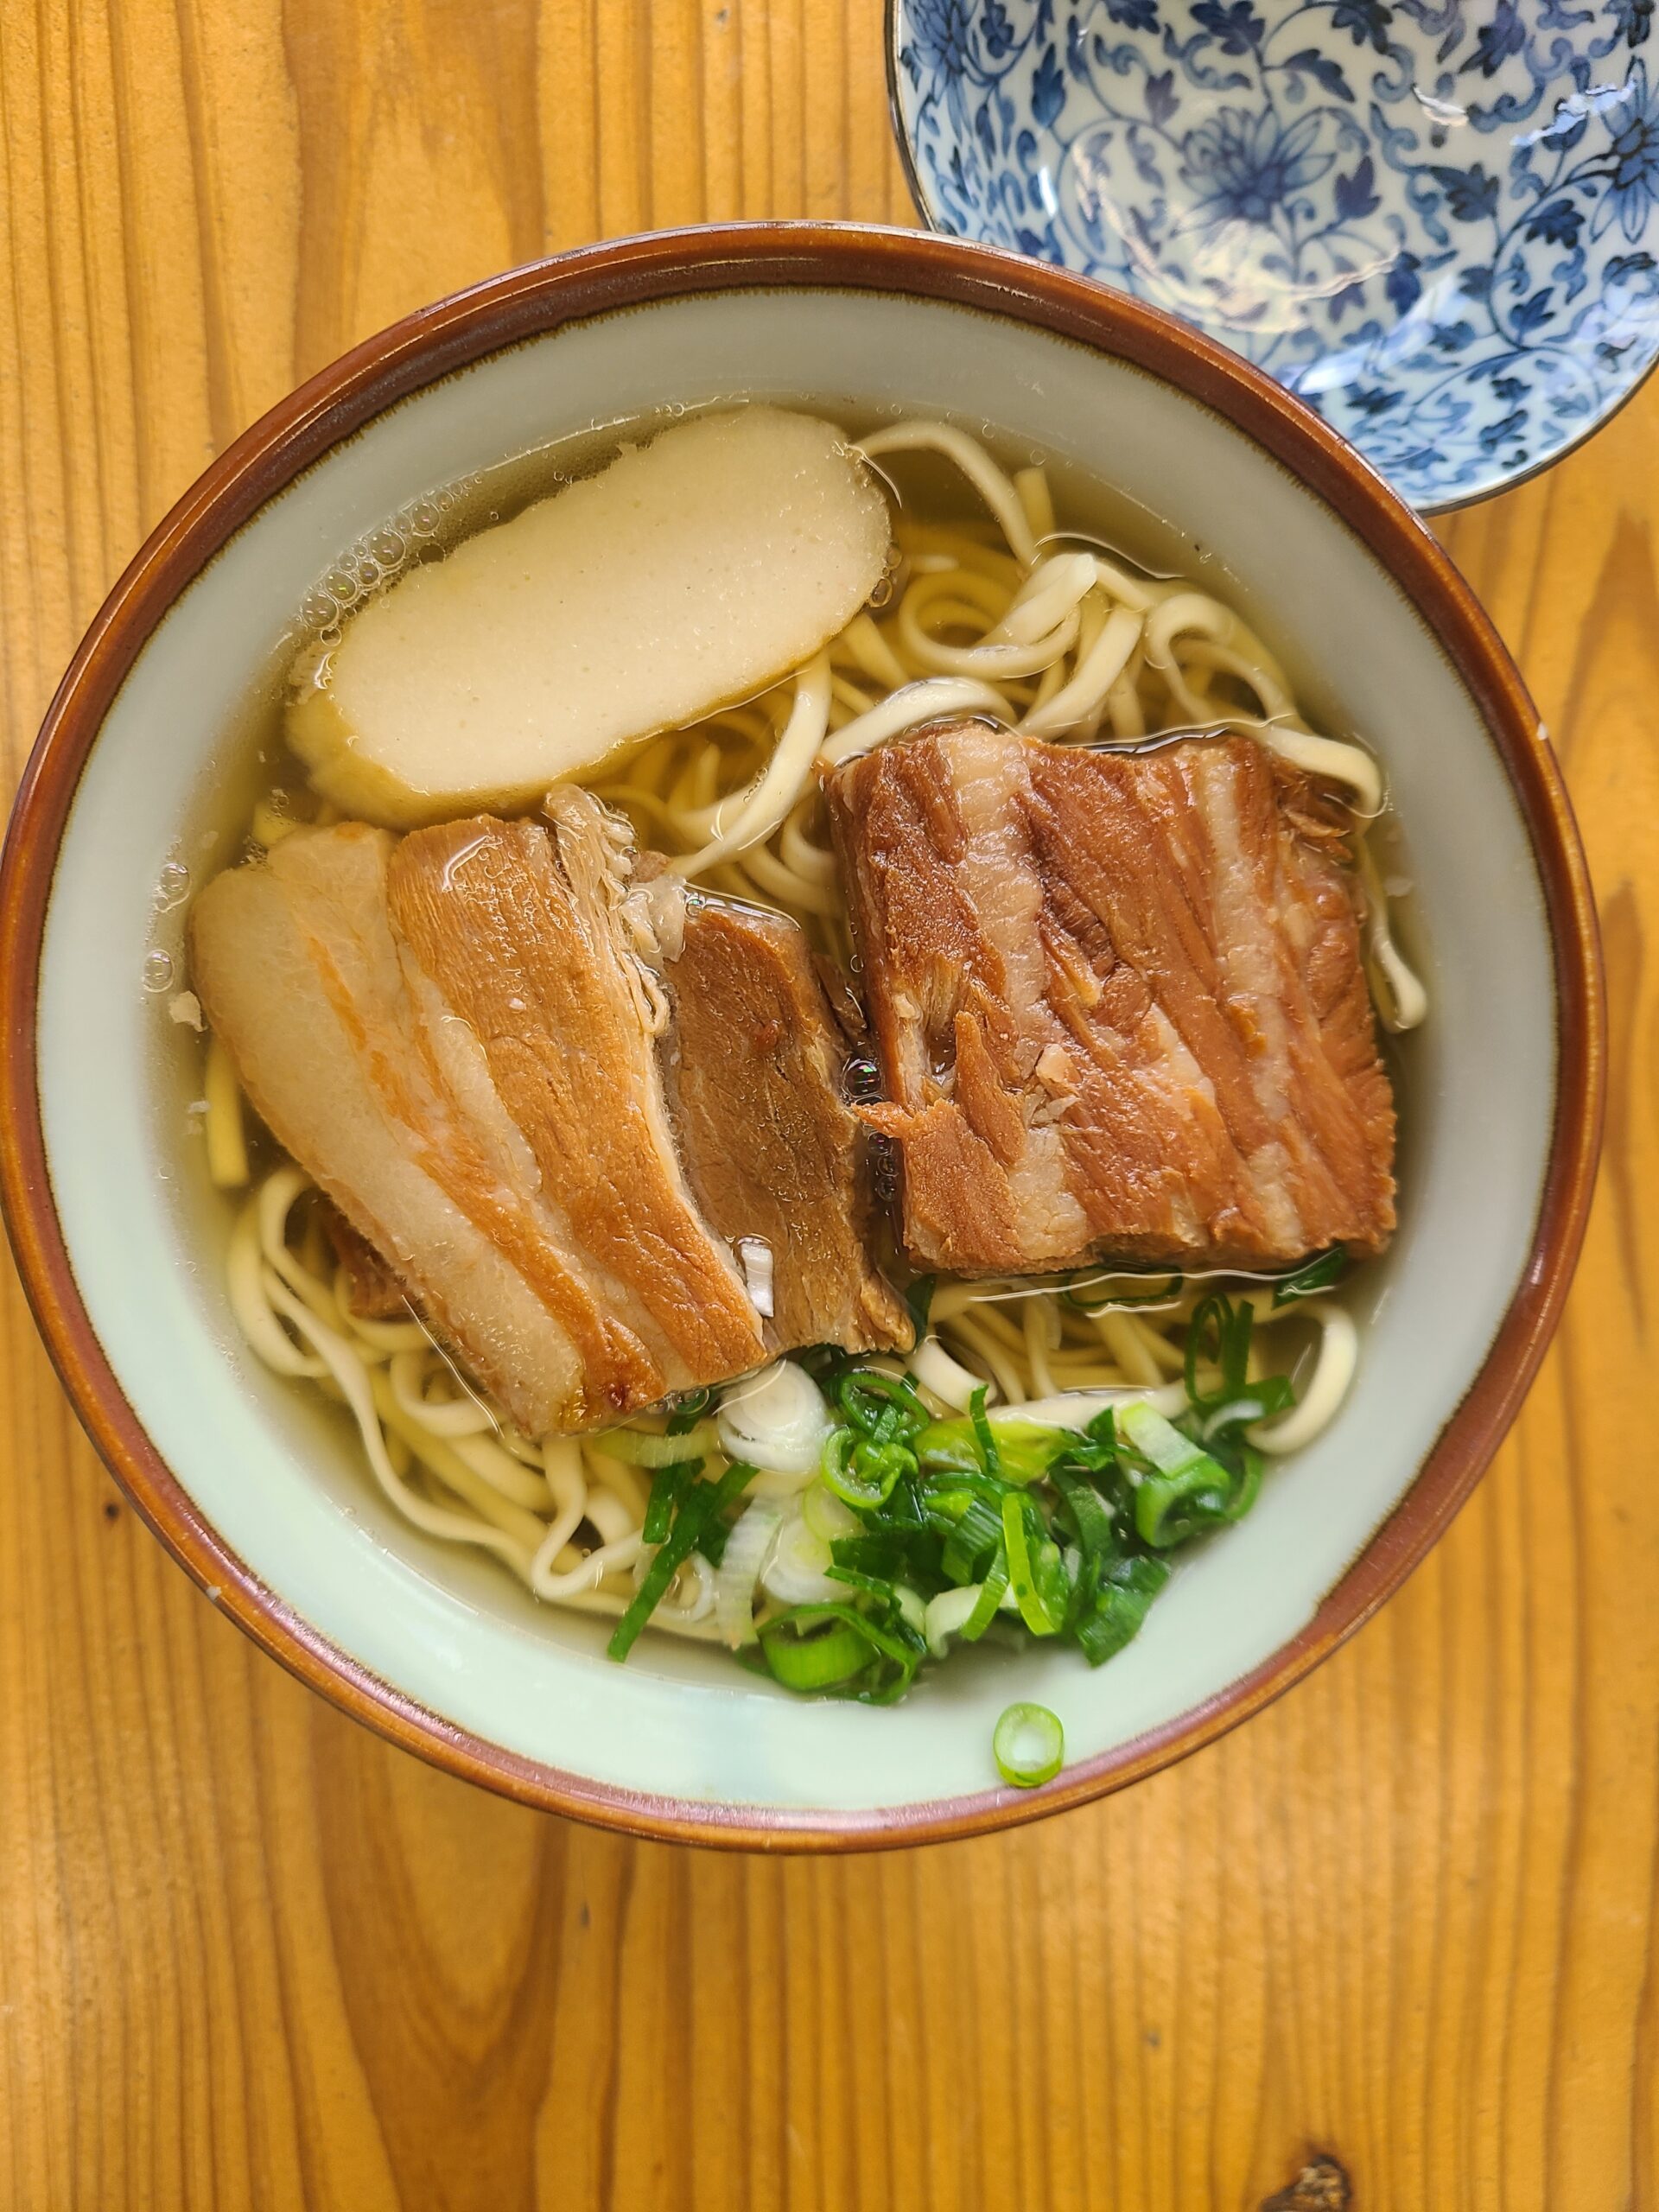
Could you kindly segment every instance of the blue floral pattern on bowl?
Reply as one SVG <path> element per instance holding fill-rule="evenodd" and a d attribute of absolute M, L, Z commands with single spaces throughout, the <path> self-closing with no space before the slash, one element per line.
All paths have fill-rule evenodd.
<path fill-rule="evenodd" d="M 1444 507 L 1480 497 L 1560 456 L 1626 398 L 1659 357 L 1659 62 L 1649 76 L 1652 0 L 889 0 L 893 101 L 920 205 L 936 226 L 1071 266 L 1184 316 L 1268 371 L 1322 414 L 1420 507 Z"/>

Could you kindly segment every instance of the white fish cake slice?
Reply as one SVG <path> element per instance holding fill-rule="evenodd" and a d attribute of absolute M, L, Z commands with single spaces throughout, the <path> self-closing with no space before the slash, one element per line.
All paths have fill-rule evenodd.
<path fill-rule="evenodd" d="M 347 813 L 393 826 L 415 826 L 474 809 L 527 809 L 552 784 L 584 772 L 628 746 L 756 692 L 810 658 L 864 605 L 883 572 L 891 536 L 887 503 L 876 480 L 833 424 L 798 413 L 756 406 L 690 419 L 621 454 L 604 469 L 461 543 L 443 562 L 418 566 L 355 614 L 334 652 L 303 664 L 288 715 L 289 734 L 316 789 Z"/>

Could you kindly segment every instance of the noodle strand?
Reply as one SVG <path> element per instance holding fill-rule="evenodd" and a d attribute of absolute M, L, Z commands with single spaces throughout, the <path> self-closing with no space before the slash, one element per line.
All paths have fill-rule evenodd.
<path fill-rule="evenodd" d="M 1392 941 L 1387 894 L 1364 830 L 1385 800 L 1379 766 L 1364 747 L 1307 729 L 1278 661 L 1232 608 L 1183 580 L 1137 575 L 1085 532 L 1058 530 L 1049 477 L 1039 465 L 1007 474 L 979 441 L 948 423 L 912 420 L 878 429 L 857 448 L 869 459 L 932 452 L 957 471 L 990 518 L 934 524 L 897 514 L 894 565 L 871 602 L 786 683 L 652 740 L 594 790 L 670 855 L 679 878 L 778 906 L 843 963 L 849 937 L 817 780 L 827 770 L 933 720 L 971 715 L 1056 741 L 1087 744 L 1103 726 L 1119 745 L 1198 729 L 1237 729 L 1304 772 L 1352 794 L 1365 949 L 1383 1020 L 1400 1029 L 1424 1018 L 1427 998 Z M 232 1312 L 251 1350 L 274 1373 L 307 1379 L 344 1403 L 378 1489 L 399 1516 L 426 1535 L 493 1554 L 541 1600 L 610 1618 L 624 1612 L 655 1555 L 645 1538 L 648 1473 L 581 1438 L 520 1436 L 415 1315 L 375 1320 L 352 1313 L 349 1279 L 321 1232 L 321 1193 L 286 1160 L 266 1171 L 238 1208 L 225 1262 Z M 1046 1281 L 938 1281 L 925 1333 L 907 1357 L 868 1360 L 870 1370 L 909 1378 L 934 1412 L 963 1414 L 982 1386 L 995 1402 L 1080 1424 L 1089 1408 L 1139 1395 L 1174 1413 L 1184 1404 L 1184 1337 L 1201 1291 L 1177 1280 L 1165 1300 L 1131 1274 L 1116 1307 Z M 1288 1316 L 1317 1323 L 1319 1344 L 1299 1403 L 1250 1433 L 1260 1450 L 1277 1456 L 1306 1447 L 1338 1414 L 1357 1369 L 1357 1335 L 1351 1315 L 1328 1299 L 1275 1309 L 1270 1290 L 1233 1290 L 1253 1307 L 1259 1357 L 1266 1332 Z M 204 1123 L 208 1174 L 220 1188 L 243 1188 L 251 1174 L 241 1094 L 227 1054 L 209 1039 Z M 716 1638 L 716 1576 L 694 1550 L 652 1616 L 653 1626 L 704 1640 Z M 284 793 L 262 802 L 254 833 L 267 846 L 302 823 Z M 786 1499 L 811 1478 L 760 1471 L 753 1496 Z"/>

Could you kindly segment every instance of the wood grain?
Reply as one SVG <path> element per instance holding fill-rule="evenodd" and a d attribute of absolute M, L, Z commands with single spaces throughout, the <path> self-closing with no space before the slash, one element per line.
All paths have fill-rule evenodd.
<path fill-rule="evenodd" d="M 1615 1054 L 1607 1170 L 1569 1319 L 1513 1440 L 1448 1540 L 1387 1611 L 1321 1673 L 1240 1733 L 1148 1786 L 1033 1832 L 886 1859 L 779 1865 L 628 1844 L 505 1807 L 385 1749 L 258 1659 L 165 1561 L 79 1440 L 13 1286 L 0 1306 L 0 2201 L 22 2208 L 560 2208 L 1257 2207 L 1324 2149 L 1342 2162 L 1361 2211 L 1659 2205 L 1659 1493 L 1649 1408 L 1659 1301 L 1659 389 L 1550 476 L 1452 524 L 1450 543 L 1520 657 L 1571 775 L 1606 922 Z M 771 213 L 911 219 L 887 130 L 877 0 L 0 0 L 0 709 L 12 777 L 75 637 L 143 532 L 213 452 L 299 377 L 398 312 L 518 258 L 632 227 Z"/>

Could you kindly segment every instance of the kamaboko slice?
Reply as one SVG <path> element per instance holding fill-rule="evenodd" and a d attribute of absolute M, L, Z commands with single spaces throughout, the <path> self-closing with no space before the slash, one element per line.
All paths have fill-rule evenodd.
<path fill-rule="evenodd" d="M 876 480 L 831 423 L 758 404 L 687 420 L 621 452 L 603 469 L 462 542 L 442 561 L 418 565 L 359 609 L 332 651 L 302 656 L 288 712 L 289 735 L 319 791 L 350 815 L 410 827 L 480 808 L 507 811 L 532 805 L 551 784 L 586 773 L 612 753 L 755 693 L 814 655 L 864 605 L 882 574 L 890 543 L 887 505 Z"/>

